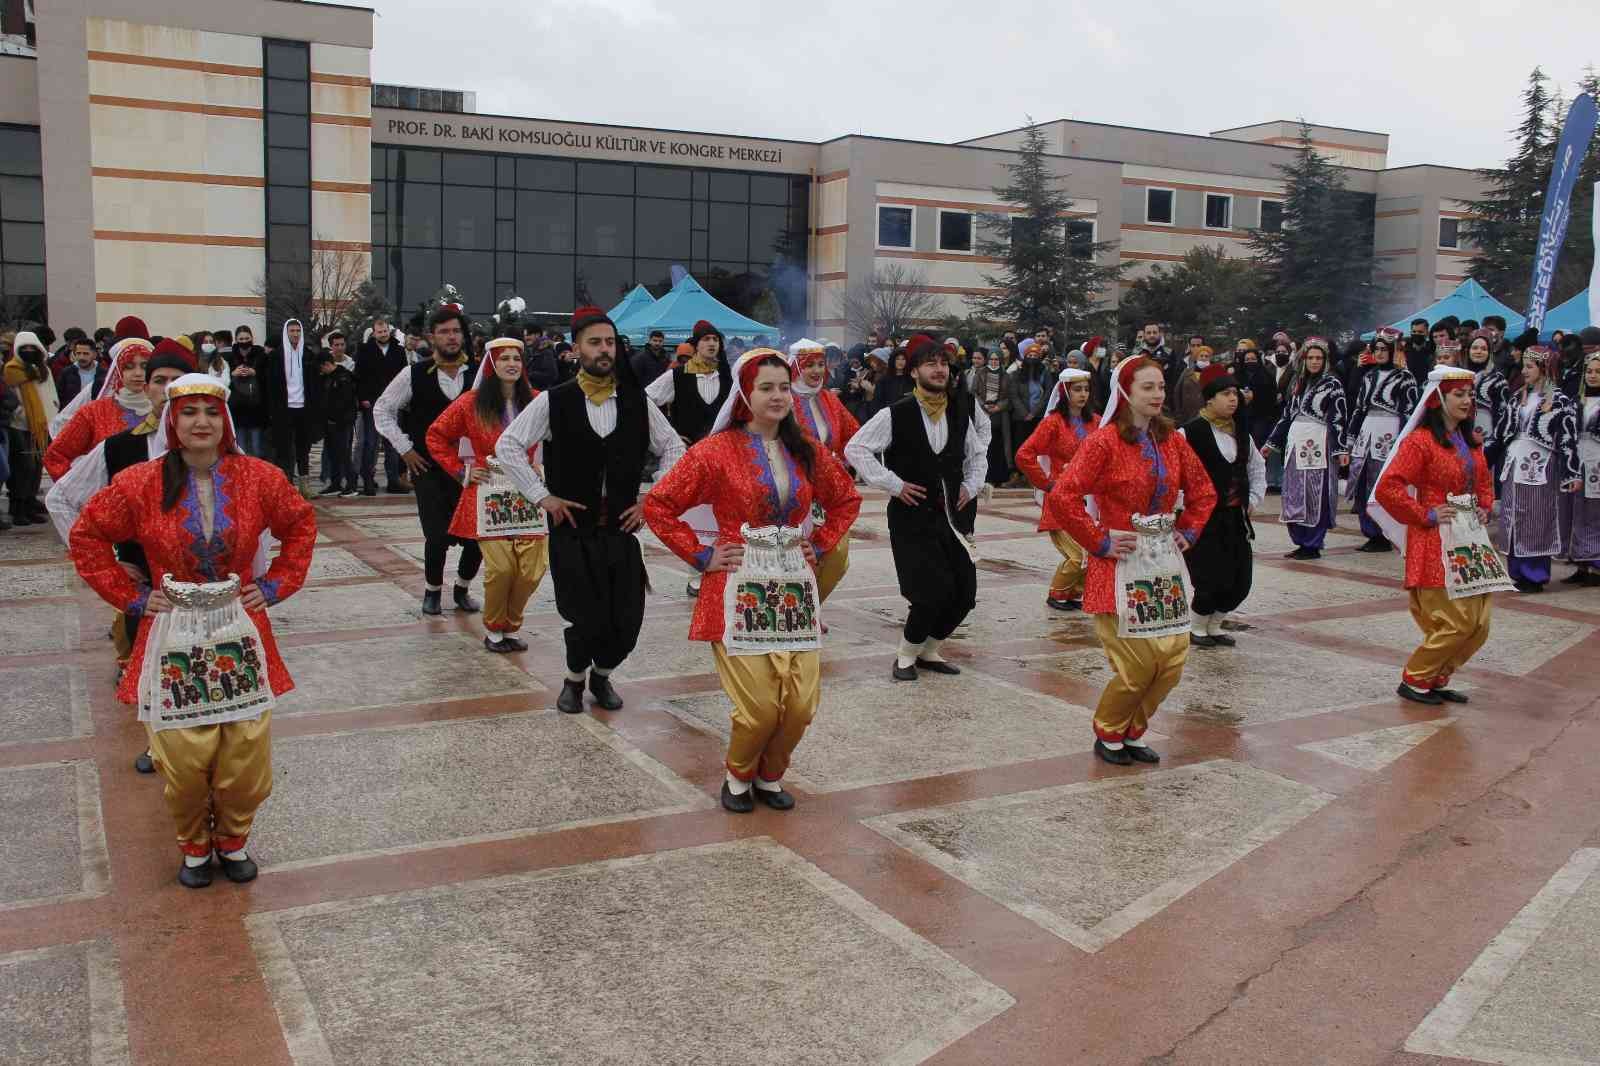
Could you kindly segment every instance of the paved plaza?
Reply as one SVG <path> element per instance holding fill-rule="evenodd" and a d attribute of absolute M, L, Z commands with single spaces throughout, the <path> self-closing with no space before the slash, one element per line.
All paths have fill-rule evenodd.
<path fill-rule="evenodd" d="M 1001 492 L 980 514 L 980 606 L 949 646 L 964 674 L 896 685 L 887 676 L 903 610 L 885 537 L 884 497 L 870 492 L 852 543 L 852 570 L 828 605 L 822 706 L 787 778 L 799 807 L 733 817 L 716 805 L 729 712 L 704 644 L 689 644 L 685 567 L 645 536 L 653 592 L 638 651 L 616 675 L 627 708 L 568 717 L 553 710 L 562 670 L 560 623 L 548 581 L 529 606 L 526 654 L 486 655 L 477 616 L 421 617 L 421 538 L 411 497 L 319 501 L 319 540 L 308 586 L 272 612 L 297 689 L 274 712 L 274 788 L 250 845 L 264 869 L 256 883 L 184 890 L 159 780 L 133 772 L 143 730 L 114 696 L 108 610 L 73 575 L 46 526 L 0 536 L 0 1064 L 122 1066 L 221 1061 L 257 1066 L 445 1064 L 1255 1064 L 1580 1066 L 1600 1063 L 1600 592 L 1554 584 L 1545 596 L 1497 595 L 1491 641 L 1460 678 L 1471 704 L 1428 709 L 1395 698 L 1399 666 L 1415 641 L 1396 555 L 1358 555 L 1348 516 L 1319 562 L 1289 563 L 1283 526 L 1258 519 L 1256 586 L 1236 649 L 1192 649 L 1183 681 L 1151 726 L 1160 767 L 1122 770 L 1094 760 L 1089 717 L 1108 670 L 1087 617 L 1049 612 L 1042 602 L 1056 560 L 1027 493 Z"/>

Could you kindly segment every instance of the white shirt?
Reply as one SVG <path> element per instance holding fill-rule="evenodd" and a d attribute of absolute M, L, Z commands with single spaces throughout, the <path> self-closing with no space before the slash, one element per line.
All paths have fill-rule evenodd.
<path fill-rule="evenodd" d="M 305 400 L 303 348 L 296 350 L 284 349 L 284 355 L 286 382 L 287 406 L 292 409 L 300 409 L 304 407 Z"/>
<path fill-rule="evenodd" d="M 412 399 L 411 372 L 406 370 L 395 376 L 375 403 L 373 409 L 374 425 L 380 435 L 387 440 L 401 455 L 414 450 L 414 443 L 399 425 L 399 412 L 410 405 Z M 441 367 L 436 375 L 440 390 L 450 400 L 457 398 L 468 385 L 467 365 L 463 364 L 452 375 Z"/>
<path fill-rule="evenodd" d="M 533 470 L 526 454 L 535 445 L 550 440 L 549 391 L 539 394 L 503 431 L 496 445 L 496 457 L 519 491 L 530 502 L 537 504 L 550 494 L 542 478 Z M 660 410 L 653 403 L 645 405 L 650 451 L 659 458 L 658 480 L 664 477 L 684 454 L 683 442 Z M 591 428 L 603 440 L 617 429 L 618 405 L 614 395 L 598 405 L 585 400 L 583 406 Z"/>
<path fill-rule="evenodd" d="M 675 399 L 674 374 L 670 369 L 660 375 L 646 387 L 646 396 L 658 407 L 671 405 Z M 710 373 L 693 375 L 703 402 L 709 405 L 716 401 L 721 387 L 720 373 L 714 371 Z"/>
<path fill-rule="evenodd" d="M 879 458 L 892 442 L 891 408 L 884 408 L 871 418 L 851 439 L 844 449 L 845 459 L 869 485 L 896 496 L 903 490 L 905 482 L 885 467 Z M 970 500 L 976 498 L 983 484 L 987 468 L 987 445 L 991 430 L 987 413 L 977 406 L 968 424 L 962 467 L 963 476 L 961 486 Z M 919 405 L 919 411 L 933 452 L 941 452 L 949 440 L 949 414 L 935 423 Z M 957 501 L 948 501 L 952 507 Z"/>
<path fill-rule="evenodd" d="M 90 498 L 109 483 L 109 474 L 105 456 L 105 442 L 103 441 L 73 462 L 68 473 L 52 485 L 45 498 L 45 505 L 55 528 L 64 545 L 68 543 L 71 530 Z M 165 435 L 160 429 L 146 435 L 147 457 L 154 460 L 165 454 Z"/>
<path fill-rule="evenodd" d="M 1266 474 L 1264 457 L 1246 434 L 1249 451 L 1247 460 L 1248 498 L 1247 512 L 1252 510 L 1260 504 L 1266 495 Z M 1237 443 L 1234 437 L 1221 431 L 1214 426 L 1210 426 L 1219 451 L 1225 461 L 1231 464 L 1237 458 Z M 1185 430 L 1180 427 L 1179 432 L 1186 435 Z"/>

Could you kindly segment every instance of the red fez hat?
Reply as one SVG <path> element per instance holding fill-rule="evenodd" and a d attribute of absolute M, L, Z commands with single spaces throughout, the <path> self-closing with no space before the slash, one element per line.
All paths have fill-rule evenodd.
<path fill-rule="evenodd" d="M 907 368 L 916 367 L 922 360 L 938 354 L 944 354 L 944 349 L 928 335 L 919 333 L 912 336 L 906 344 L 905 348 Z"/>
<path fill-rule="evenodd" d="M 195 357 L 189 350 L 175 340 L 165 337 L 155 348 L 152 358 L 166 356 L 180 358 L 192 373 L 196 368 Z"/>
<path fill-rule="evenodd" d="M 1238 384 L 1227 365 L 1221 364 L 1212 364 L 1202 371 L 1199 376 L 1203 396 L 1208 399 L 1220 392 L 1230 388 L 1236 388 Z"/>
<path fill-rule="evenodd" d="M 138 338 L 149 340 L 150 332 L 143 320 L 136 316 L 129 315 L 122 318 L 117 322 L 114 331 L 115 340 Z"/>
<path fill-rule="evenodd" d="M 614 325 L 609 318 L 604 310 L 596 306 L 581 306 L 574 311 L 571 320 L 570 331 L 575 342 L 578 338 L 579 332 L 591 325 L 603 323 Z"/>

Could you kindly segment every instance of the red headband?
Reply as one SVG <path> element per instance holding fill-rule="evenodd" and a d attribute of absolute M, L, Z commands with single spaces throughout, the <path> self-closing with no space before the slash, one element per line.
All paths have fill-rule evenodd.
<path fill-rule="evenodd" d="M 797 369 L 804 370 L 813 365 L 826 363 L 826 352 L 821 349 L 804 349 L 797 353 L 795 362 Z"/>
<path fill-rule="evenodd" d="M 1137 356 L 1125 360 L 1117 370 L 1117 383 L 1120 390 L 1126 395 L 1131 395 L 1131 390 L 1133 379 L 1137 372 L 1147 366 L 1154 367 L 1158 365 L 1150 358 L 1143 356 Z"/>
<path fill-rule="evenodd" d="M 765 365 L 782 365 L 792 383 L 795 372 L 781 353 L 773 349 L 754 349 L 743 358 L 738 381 L 739 393 L 736 397 L 731 414 L 732 423 L 738 424 L 751 421 L 753 414 L 745 398 L 752 392 L 757 374 Z"/>
<path fill-rule="evenodd" d="M 169 451 L 176 451 L 181 447 L 176 426 L 177 410 L 188 400 L 200 400 L 217 409 L 222 415 L 222 438 L 219 445 L 219 455 L 237 451 L 232 422 L 223 400 L 213 395 L 199 394 L 182 396 L 165 404 L 163 415 L 164 431 Z"/>

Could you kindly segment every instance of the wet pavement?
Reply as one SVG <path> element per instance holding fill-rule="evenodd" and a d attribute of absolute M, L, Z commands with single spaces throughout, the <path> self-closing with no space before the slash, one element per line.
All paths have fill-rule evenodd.
<path fill-rule="evenodd" d="M 686 643 L 685 568 L 644 536 L 653 592 L 638 652 L 616 675 L 627 708 L 569 718 L 553 709 L 562 669 L 560 621 L 547 585 L 529 606 L 525 654 L 487 655 L 476 616 L 421 617 L 421 541 L 410 496 L 318 502 L 320 538 L 308 587 L 272 612 L 297 689 L 274 712 L 274 787 L 251 846 L 264 868 L 255 884 L 183 890 L 159 782 L 132 771 L 143 730 L 114 698 L 108 610 L 75 579 L 45 526 L 0 535 L 0 1062 L 120 1066 L 224 1059 L 253 1065 L 523 1063 L 1353 1064 L 1600 1065 L 1600 694 L 1600 589 L 1497 596 L 1491 642 L 1458 680 L 1472 703 L 1435 709 L 1398 701 L 1392 687 L 1417 636 L 1406 613 L 1399 557 L 1355 554 L 1360 537 L 1339 529 L 1319 562 L 1285 562 L 1285 530 L 1258 518 L 1256 586 L 1234 649 L 1192 649 L 1183 680 L 1151 725 L 1160 767 L 1121 770 L 1093 760 L 1088 718 L 1108 671 L 1087 617 L 1047 611 L 1042 599 L 1056 561 L 1027 494 L 1001 492 L 980 516 L 980 606 L 946 650 L 965 673 L 894 685 L 887 676 L 902 613 L 879 495 L 868 496 L 845 581 L 828 604 L 822 707 L 788 777 L 798 808 L 732 817 L 716 806 L 728 709 L 705 646 Z"/>

